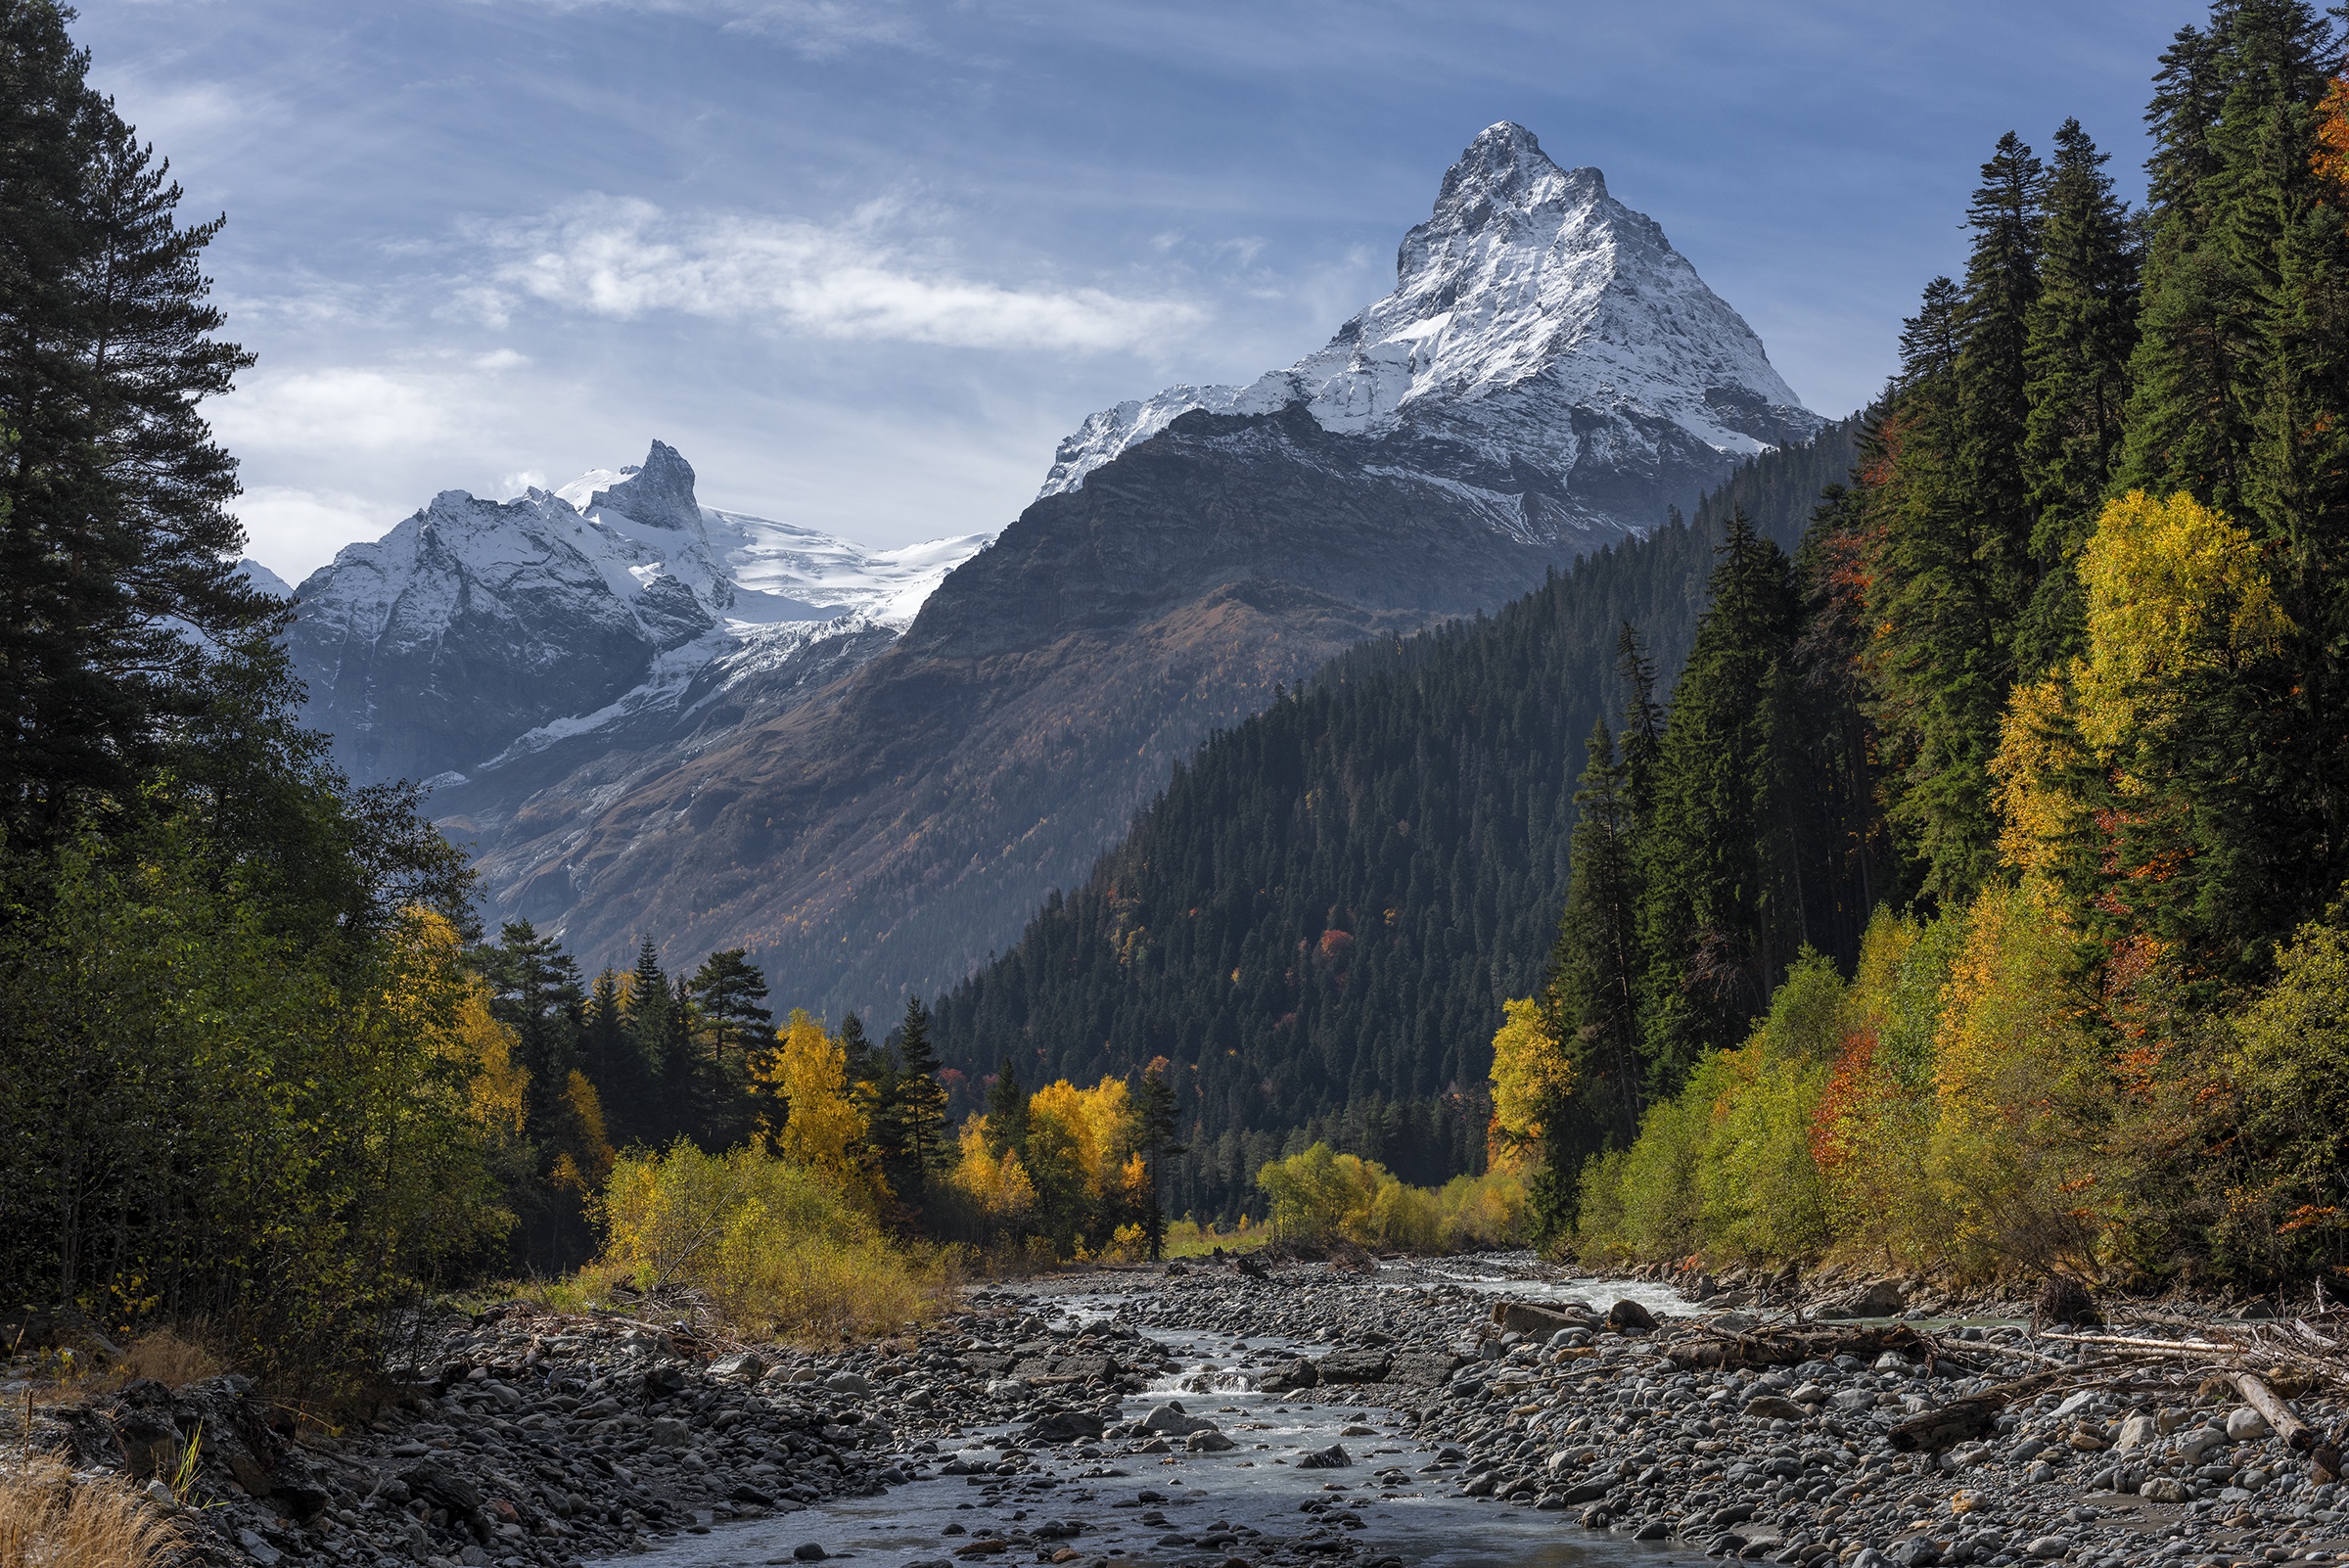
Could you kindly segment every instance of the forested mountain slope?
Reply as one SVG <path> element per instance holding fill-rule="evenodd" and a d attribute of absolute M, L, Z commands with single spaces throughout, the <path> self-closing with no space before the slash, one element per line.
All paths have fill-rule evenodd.
<path fill-rule="evenodd" d="M 1623 705 L 1617 641 L 1630 622 L 1668 679 L 1688 649 L 1726 517 L 1742 507 L 1768 535 L 1792 546 L 1823 487 L 1850 470 L 1856 419 L 1744 466 L 1693 518 L 1588 557 L 1494 616 L 1356 648 L 1267 713 L 1212 739 L 1075 893 L 1052 896 L 1016 946 L 942 998 L 936 1011 L 943 1058 L 963 1073 L 966 1101 L 1007 1056 L 1023 1083 L 1125 1073 L 1165 1055 L 1176 1070 L 1193 1149 L 1175 1179 L 1173 1211 L 1228 1212 L 1248 1193 L 1257 1167 L 1298 1130 L 1334 1137 L 1421 1181 L 1476 1166 L 1483 1149 L 1482 1085 L 1502 999 L 1534 991 L 1555 928 L 1573 822 L 1572 796 L 1591 720 Z"/>

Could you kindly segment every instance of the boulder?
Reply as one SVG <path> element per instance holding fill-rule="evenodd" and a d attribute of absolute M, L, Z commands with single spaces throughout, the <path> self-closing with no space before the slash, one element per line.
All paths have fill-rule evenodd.
<path fill-rule="evenodd" d="M 1750 1400 L 1743 1408 L 1747 1415 L 1760 1419 L 1800 1421 L 1806 1419 L 1810 1413 L 1805 1407 L 1779 1396 L 1764 1394 Z"/>
<path fill-rule="evenodd" d="M 2261 1440 L 2271 1435 L 2272 1429 L 2267 1419 L 2257 1409 L 2245 1405 L 2230 1412 L 2226 1420 L 2226 1435 L 2230 1440 L 2239 1442 Z"/>
<path fill-rule="evenodd" d="M 823 1388 L 833 1393 L 857 1397 L 869 1396 L 873 1392 L 871 1383 L 864 1377 L 855 1373 L 846 1371 L 833 1374 L 823 1380 Z"/>
<path fill-rule="evenodd" d="M 1632 1300 L 1622 1299 L 1612 1304 L 1606 1314 L 1606 1324 L 1618 1332 L 1642 1331 L 1653 1331 L 1657 1325 L 1655 1317 L 1643 1307 Z"/>
<path fill-rule="evenodd" d="M 1059 1411 L 1042 1416 L 1030 1427 L 1027 1435 L 1032 1441 L 1064 1442 L 1100 1438 L 1106 1430 L 1106 1422 L 1098 1415 L 1078 1411 Z"/>
<path fill-rule="evenodd" d="M 1889 1280 L 1877 1280 L 1857 1291 L 1824 1304 L 1818 1309 L 1817 1316 L 1830 1318 L 1890 1317 L 1902 1312 L 1906 1305 L 1905 1295 L 1897 1284 Z"/>
<path fill-rule="evenodd" d="M 1433 1388 L 1442 1386 L 1456 1368 L 1465 1363 L 1466 1359 L 1450 1352 L 1403 1352 L 1392 1356 L 1385 1379 L 1389 1383 L 1410 1387 Z"/>
<path fill-rule="evenodd" d="M 740 1377 L 755 1381 L 762 1377 L 766 1370 L 766 1364 L 756 1355 L 746 1352 L 717 1359 L 710 1364 L 708 1370 L 711 1375 L 720 1377 Z"/>
<path fill-rule="evenodd" d="M 1491 1311 L 1491 1322 L 1503 1332 L 1512 1331 L 1545 1339 L 1565 1329 L 1592 1330 L 1601 1322 L 1596 1314 L 1565 1304 L 1552 1305 L 1504 1300 L 1495 1304 Z"/>
<path fill-rule="evenodd" d="M 1210 1425 L 1189 1433 L 1185 1443 L 1186 1451 L 1194 1453 L 1227 1452 L 1237 1448 L 1237 1443 Z"/>
<path fill-rule="evenodd" d="M 1316 1368 L 1320 1385 L 1377 1383 L 1385 1380 L 1392 1359 L 1384 1349 L 1366 1348 L 1335 1351 L 1322 1359 Z"/>
<path fill-rule="evenodd" d="M 1333 1444 L 1329 1448 L 1306 1453 L 1296 1462 L 1296 1467 L 1302 1469 L 1324 1469 L 1350 1467 L 1354 1460 L 1342 1444 Z"/>

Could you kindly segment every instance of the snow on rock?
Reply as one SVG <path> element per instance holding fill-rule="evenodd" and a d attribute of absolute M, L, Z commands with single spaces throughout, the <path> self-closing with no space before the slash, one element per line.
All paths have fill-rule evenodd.
<path fill-rule="evenodd" d="M 358 777 L 419 776 L 448 779 L 673 702 L 687 689 L 706 689 L 745 657 L 753 668 L 781 641 L 797 649 L 831 636 L 869 640 L 875 625 L 900 631 L 948 571 L 989 542 L 983 533 L 879 551 L 770 519 L 700 506 L 692 468 L 672 446 L 654 440 L 643 465 L 593 472 L 567 485 L 499 502 L 449 489 L 376 541 L 348 546 L 301 584 L 291 645 L 309 693 L 311 720 L 335 736 L 338 756 Z"/>
<path fill-rule="evenodd" d="M 1746 456 L 1819 426 L 1771 365 L 1760 339 L 1671 246 L 1659 225 L 1611 197 L 1597 168 L 1560 169 L 1524 127 L 1502 121 L 1481 133 L 1448 173 L 1430 219 L 1409 231 L 1400 248 L 1396 290 L 1341 326 L 1326 346 L 1245 387 L 1182 385 L 1096 413 L 1061 443 L 1041 495 L 1075 489 L 1091 471 L 1190 410 L 1263 414 L 1302 400 L 1325 430 L 1365 436 L 1433 438 L 1498 467 L 1529 464 L 1563 482 L 1581 466 L 1616 469 L 1650 458 L 1669 425 L 1722 457 Z"/>

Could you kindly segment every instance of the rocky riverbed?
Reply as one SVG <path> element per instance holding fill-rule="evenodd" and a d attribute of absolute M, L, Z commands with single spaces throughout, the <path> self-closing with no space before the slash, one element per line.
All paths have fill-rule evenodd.
<path fill-rule="evenodd" d="M 680 1567 L 854 1556 L 882 1568 L 942 1568 L 992 1558 L 1085 1567 L 1244 1568 L 1330 1560 L 1365 1566 L 1691 1561 L 1702 1554 L 1817 1565 L 2239 1563 L 2326 1559 L 2349 1548 L 2349 1503 L 2330 1475 L 2344 1407 L 2338 1388 L 2276 1378 L 2277 1416 L 2309 1423 L 2296 1448 L 2204 1360 L 2037 1335 L 2016 1321 L 1890 1320 L 1891 1286 L 1799 1314 L 1749 1295 L 1743 1308 L 1706 1313 L 1660 1284 L 1563 1280 L 1523 1260 L 1355 1269 L 1213 1265 L 1092 1273 L 972 1291 L 961 1314 L 907 1338 L 832 1354 L 723 1345 L 654 1314 L 559 1317 L 521 1306 L 422 1323 L 395 1376 L 398 1397 L 366 1425 L 330 1433 L 222 1378 L 174 1391 L 139 1384 L 80 1408 L 49 1436 L 84 1465 L 128 1468 L 190 1523 L 203 1555 L 220 1564 L 551 1568 L 652 1550 Z"/>

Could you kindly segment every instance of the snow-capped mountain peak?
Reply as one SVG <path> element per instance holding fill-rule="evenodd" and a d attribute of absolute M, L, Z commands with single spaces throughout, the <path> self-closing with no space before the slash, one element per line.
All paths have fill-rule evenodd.
<path fill-rule="evenodd" d="M 1394 291 L 1344 324 L 1321 349 L 1246 387 L 1179 387 L 1095 414 L 1061 445 L 1041 494 L 1073 489 L 1095 468 L 1195 407 L 1221 413 L 1266 413 L 1302 400 L 1324 430 L 1377 438 L 1401 434 L 1459 443 L 1502 464 L 1533 464 L 1571 490 L 1570 476 L 1592 456 L 1616 462 L 1630 435 L 1634 457 L 1687 437 L 1724 462 L 1810 431 L 1819 425 L 1772 366 L 1757 335 L 1701 279 L 1653 221 L 1612 198 L 1597 168 L 1561 169 L 1524 127 L 1505 121 L 1481 132 L 1447 174 L 1430 217 L 1403 239 Z M 1626 424 L 1614 439 L 1593 443 L 1591 414 Z"/>
<path fill-rule="evenodd" d="M 456 775 L 504 753 L 524 733 L 584 733 L 599 716 L 630 716 L 677 700 L 702 671 L 772 647 L 812 647 L 846 638 L 866 655 L 904 627 L 948 571 L 989 542 L 981 534 L 880 551 L 754 515 L 701 506 L 692 468 L 675 448 L 655 439 L 642 465 L 592 472 L 554 491 L 534 487 L 504 502 L 447 489 L 375 542 L 350 545 L 301 584 L 292 643 L 309 685 L 313 720 L 336 735 L 339 753 L 360 777 Z"/>

